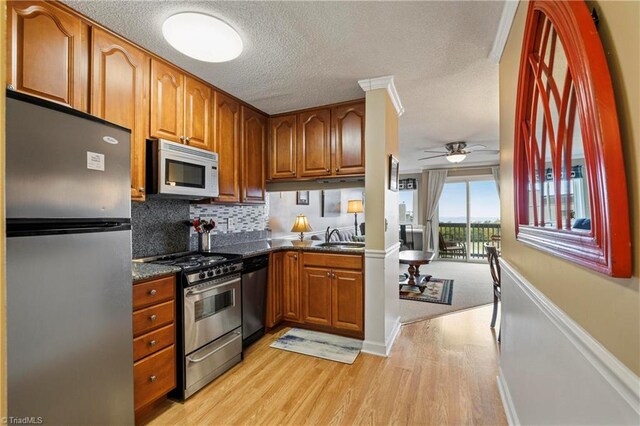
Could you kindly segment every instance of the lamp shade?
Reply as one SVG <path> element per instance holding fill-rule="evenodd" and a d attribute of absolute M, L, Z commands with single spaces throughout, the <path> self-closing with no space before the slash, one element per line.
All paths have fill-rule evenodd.
<path fill-rule="evenodd" d="M 301 214 L 299 214 L 296 218 L 296 219 L 291 230 L 291 232 L 308 232 L 312 231 L 312 228 L 311 228 L 305 215 Z"/>
<path fill-rule="evenodd" d="M 362 200 L 349 200 L 348 202 L 347 213 L 363 213 L 363 207 Z"/>

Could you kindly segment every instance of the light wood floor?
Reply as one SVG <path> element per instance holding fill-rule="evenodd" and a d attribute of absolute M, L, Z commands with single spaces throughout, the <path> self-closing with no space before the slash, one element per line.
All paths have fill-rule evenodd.
<path fill-rule="evenodd" d="M 489 327 L 491 308 L 487 306 L 403 326 L 389 358 L 360 354 L 352 366 L 271 348 L 269 344 L 287 330 L 282 329 L 266 336 L 247 350 L 243 362 L 182 404 L 167 400 L 141 421 L 150 425 L 221 424 L 351 425 L 355 424 L 458 425 L 476 424 L 495 425 L 507 424 L 496 382 L 499 349 L 495 342 L 495 334 Z"/>

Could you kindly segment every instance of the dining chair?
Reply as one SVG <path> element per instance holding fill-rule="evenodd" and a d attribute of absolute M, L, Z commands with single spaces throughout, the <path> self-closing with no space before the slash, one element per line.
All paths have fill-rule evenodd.
<path fill-rule="evenodd" d="M 498 252 L 496 246 L 490 243 L 485 243 L 485 250 L 487 254 L 487 257 L 493 282 L 493 312 L 490 327 L 494 329 L 497 316 L 498 304 L 501 300 L 501 271 Z M 498 337 L 499 342 L 501 339 L 501 330 Z"/>

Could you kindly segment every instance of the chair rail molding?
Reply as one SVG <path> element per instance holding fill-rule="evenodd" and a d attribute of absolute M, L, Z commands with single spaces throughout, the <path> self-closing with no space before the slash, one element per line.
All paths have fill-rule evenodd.
<path fill-rule="evenodd" d="M 380 89 L 386 89 L 393 104 L 398 117 L 402 116 L 405 110 L 402 104 L 394 82 L 394 75 L 358 80 L 358 83 L 365 92 L 368 91 Z"/>
<path fill-rule="evenodd" d="M 640 379 L 579 325 L 538 290 L 510 264 L 504 258 L 501 262 L 502 270 L 502 338 L 500 374 L 498 384 L 506 413 L 510 424 L 583 424 L 640 424 Z"/>

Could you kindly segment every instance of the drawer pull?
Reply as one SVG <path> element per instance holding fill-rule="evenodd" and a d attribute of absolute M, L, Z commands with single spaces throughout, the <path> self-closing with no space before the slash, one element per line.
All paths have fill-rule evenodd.
<path fill-rule="evenodd" d="M 157 315 L 155 314 L 153 314 L 149 316 L 149 320 L 153 322 L 154 321 L 157 319 Z"/>
<path fill-rule="evenodd" d="M 154 347 L 157 343 L 157 341 L 155 340 L 151 340 L 148 344 L 150 345 L 148 346 Z"/>
<path fill-rule="evenodd" d="M 155 382 L 157 380 L 157 376 L 153 375 L 152 374 L 149 378 L 150 383 L 151 382 Z"/>
<path fill-rule="evenodd" d="M 329 272 L 327 272 L 327 277 L 330 277 L 331 275 L 331 273 Z"/>
<path fill-rule="evenodd" d="M 155 296 L 157 294 L 157 290 L 156 289 L 153 289 L 149 290 L 148 294 L 151 296 Z"/>

